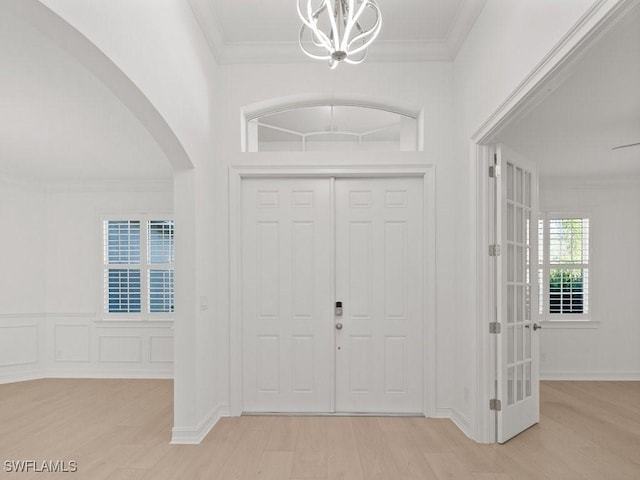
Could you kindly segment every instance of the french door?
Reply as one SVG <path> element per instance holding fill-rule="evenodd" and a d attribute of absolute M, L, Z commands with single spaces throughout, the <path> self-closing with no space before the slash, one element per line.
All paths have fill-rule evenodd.
<path fill-rule="evenodd" d="M 286 179 L 243 179 L 242 184 L 242 290 L 241 295 L 243 412 L 331 412 L 418 413 L 423 410 L 423 203 L 422 178 L 371 179 L 290 178 Z"/>
<path fill-rule="evenodd" d="M 502 253 L 497 257 L 497 318 L 500 330 L 497 346 L 497 397 L 500 407 L 497 413 L 497 424 L 498 442 L 503 443 L 539 421 L 539 325 L 536 321 L 538 305 L 537 238 L 537 171 L 535 165 L 503 145 L 498 145 L 496 151 L 496 163 L 499 173 L 496 183 L 496 225 Z"/>

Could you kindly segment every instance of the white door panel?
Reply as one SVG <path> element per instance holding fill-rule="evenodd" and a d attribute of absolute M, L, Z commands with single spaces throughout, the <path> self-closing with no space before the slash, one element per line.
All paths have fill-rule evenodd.
<path fill-rule="evenodd" d="M 343 316 L 335 321 L 342 323 L 343 328 L 336 331 L 336 410 L 343 412 L 415 413 L 422 411 L 423 369 L 423 313 L 422 186 L 421 179 L 406 179 L 374 179 L 352 180 L 340 179 L 336 181 L 336 300 L 343 302 Z"/>
<path fill-rule="evenodd" d="M 248 180 L 243 181 L 242 198 L 242 265 L 243 409 L 247 412 L 322 412 L 330 411 L 333 395 L 332 352 L 333 332 L 332 317 L 332 250 L 333 234 L 331 217 L 330 184 L 325 180 L 302 179 L 282 180 Z"/>
<path fill-rule="evenodd" d="M 539 421 L 539 336 L 537 318 L 537 240 L 537 171 L 535 165 L 503 145 L 498 145 L 496 155 L 500 175 L 497 181 L 497 205 L 496 225 L 502 247 L 501 255 L 497 257 L 497 287 L 498 321 L 501 326 L 498 342 L 497 362 L 498 396 L 502 407 L 497 416 L 498 428 L 498 442 L 503 443 Z"/>

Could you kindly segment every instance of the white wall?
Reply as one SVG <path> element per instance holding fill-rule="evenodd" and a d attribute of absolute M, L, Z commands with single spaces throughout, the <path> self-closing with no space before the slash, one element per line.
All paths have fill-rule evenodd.
<path fill-rule="evenodd" d="M 0 382 L 39 377 L 44 368 L 44 342 L 45 278 L 43 274 L 46 255 L 46 232 L 45 195 L 40 189 L 29 184 L 0 178 L 0 224 L 4 227 L 0 239 L 0 249 L 3 253 L 0 281 Z"/>
<path fill-rule="evenodd" d="M 577 380 L 640 380 L 640 311 L 637 300 L 640 289 L 638 240 L 640 236 L 640 179 L 621 179 L 604 181 L 596 179 L 579 181 L 574 179 L 548 178 L 542 180 L 540 192 L 541 210 L 553 212 L 584 212 L 590 214 L 590 301 L 592 328 L 576 326 L 555 326 L 547 322 L 541 332 L 541 378 L 546 379 Z"/>
<path fill-rule="evenodd" d="M 438 352 L 446 352 L 446 345 L 442 345 L 440 335 L 445 335 L 452 320 L 442 313 L 447 309 L 446 298 L 451 297 L 447 287 L 453 284 L 453 273 L 450 266 L 454 263 L 453 239 L 455 219 L 452 209 L 457 193 L 448 188 L 456 174 L 452 161 L 450 148 L 452 136 L 452 66 L 449 62 L 376 64 L 366 62 L 357 66 L 341 65 L 337 70 L 330 70 L 324 62 L 288 65 L 234 65 L 221 67 L 217 107 L 217 113 L 223 121 L 216 133 L 219 152 L 213 178 L 214 204 L 218 225 L 229 225 L 228 168 L 232 165 L 285 165 L 318 164 L 322 165 L 369 164 L 427 164 L 435 166 L 437 203 L 438 209 L 436 232 L 437 264 L 437 316 Z M 241 153 L 241 109 L 255 103 L 277 98 L 303 95 L 379 99 L 424 109 L 424 152 L 349 152 L 327 153 L 319 152 Z M 229 283 L 228 270 L 229 232 L 221 228 L 216 231 L 216 244 L 222 247 L 216 250 L 214 264 L 220 267 L 214 274 L 219 288 L 215 304 L 229 317 Z M 218 334 L 213 348 L 223 353 L 217 371 L 220 384 L 229 385 L 229 323 Z M 445 387 L 446 378 L 454 374 L 447 364 L 438 362 L 439 370 L 436 406 L 439 414 L 449 415 L 450 399 Z"/>
<path fill-rule="evenodd" d="M 105 213 L 172 213 L 171 184 L 163 183 L 110 187 L 102 185 L 86 186 L 71 185 L 52 188 L 33 183 L 11 184 L 3 180 L 0 192 L 0 219 L 4 225 L 13 225 L 12 234 L 3 237 L 2 250 L 10 253 L 4 258 L 0 302 L 0 382 L 31 378 L 66 376 L 83 377 L 156 377 L 171 378 L 173 373 L 173 322 L 133 322 L 103 321 L 101 314 L 101 278 L 102 248 L 101 215 Z"/>

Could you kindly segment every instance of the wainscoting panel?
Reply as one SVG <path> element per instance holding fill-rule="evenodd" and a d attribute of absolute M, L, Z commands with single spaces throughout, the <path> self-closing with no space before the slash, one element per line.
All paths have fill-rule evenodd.
<path fill-rule="evenodd" d="M 4 326 L 0 327 L 0 367 L 34 364 L 38 362 L 38 326 L 33 324 L 32 325 L 12 326 Z"/>
<path fill-rule="evenodd" d="M 137 336 L 99 336 L 99 354 L 98 358 L 99 362 L 141 363 L 142 359 L 142 355 L 141 351 L 142 345 L 141 337 Z"/>
<path fill-rule="evenodd" d="M 95 313 L 70 312 L 66 313 L 0 314 L 0 383 L 42 378 L 70 377 L 75 378 L 173 378 L 173 322 L 102 322 Z"/>
<path fill-rule="evenodd" d="M 77 325 L 55 324 L 54 352 L 55 362 L 90 362 L 90 329 L 89 325 Z"/>
<path fill-rule="evenodd" d="M 153 336 L 153 335 L 148 338 L 150 338 L 150 356 L 149 361 L 152 363 L 173 363 L 173 336 Z"/>
<path fill-rule="evenodd" d="M 44 370 L 44 361 L 45 335 L 43 330 L 44 314 L 31 313 L 23 314 L 0 314 L 0 383 L 4 383 L 42 377 Z"/>

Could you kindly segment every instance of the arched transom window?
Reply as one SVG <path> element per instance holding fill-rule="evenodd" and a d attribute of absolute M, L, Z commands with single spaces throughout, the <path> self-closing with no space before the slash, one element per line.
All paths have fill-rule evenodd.
<path fill-rule="evenodd" d="M 329 104 L 331 105 L 295 106 L 264 113 L 247 119 L 247 151 L 252 152 L 286 151 L 295 152 L 330 151 L 418 151 L 418 125 L 417 116 L 406 113 L 378 107 L 355 105 Z"/>

